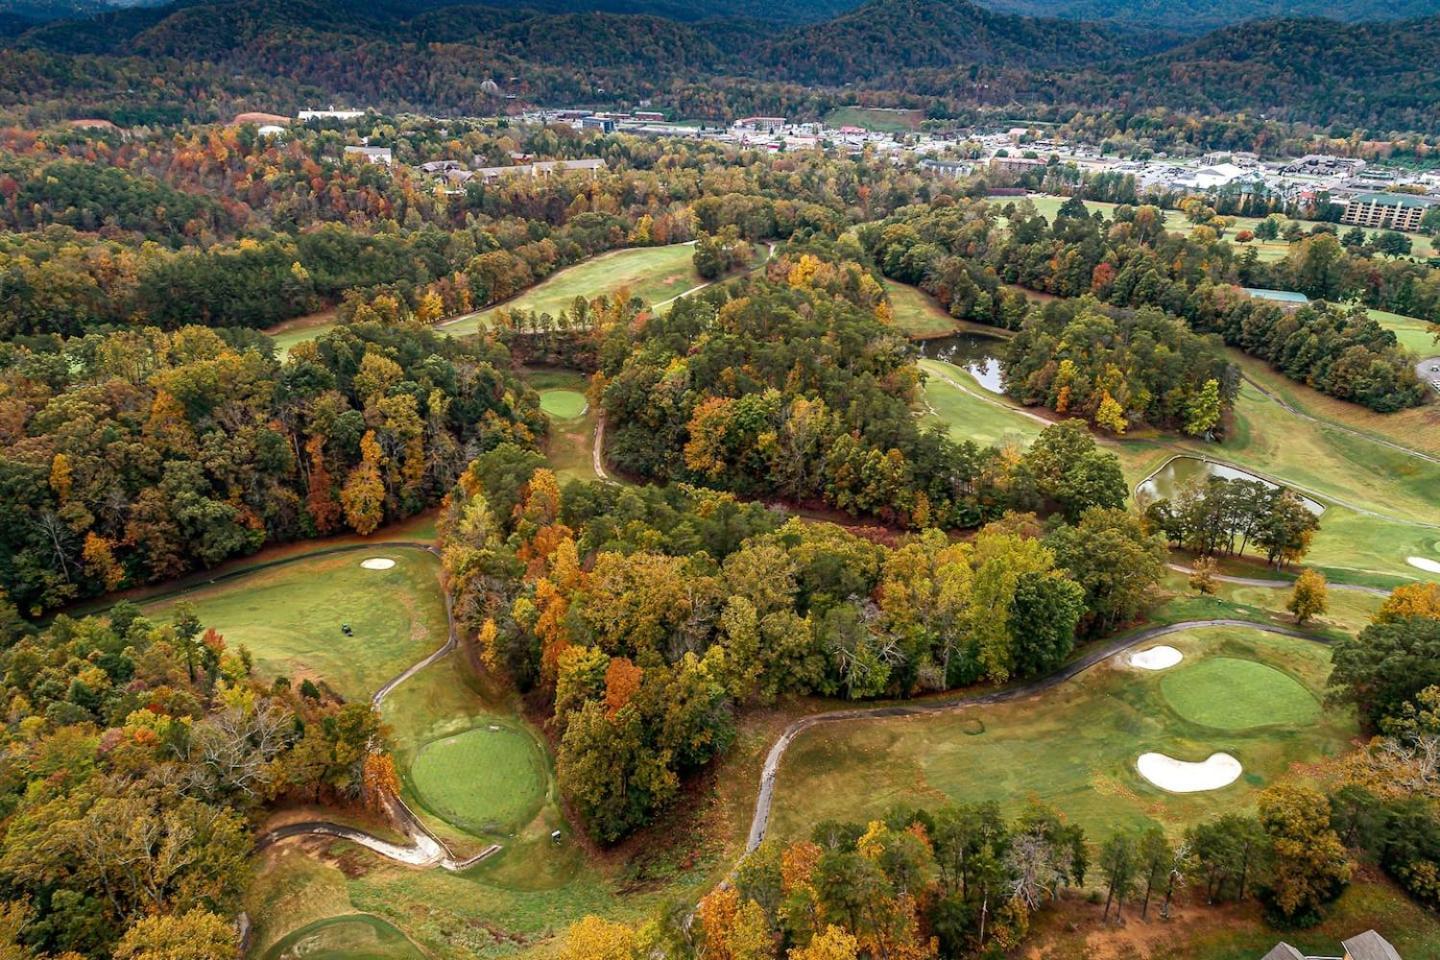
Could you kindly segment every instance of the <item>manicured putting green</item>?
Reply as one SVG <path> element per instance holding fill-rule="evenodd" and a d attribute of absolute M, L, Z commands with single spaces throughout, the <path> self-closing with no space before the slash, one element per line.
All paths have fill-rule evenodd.
<path fill-rule="evenodd" d="M 522 827 L 534 816 L 543 801 L 548 777 L 544 760 L 534 740 L 523 731 L 507 724 L 491 723 L 422 746 L 408 773 L 420 800 L 434 814 L 463 829 L 481 833 L 506 832 Z"/>
<path fill-rule="evenodd" d="M 539 391 L 541 410 L 550 416 L 559 419 L 573 419 L 582 415 L 588 405 L 584 395 L 576 391 L 565 389 L 547 389 Z"/>
<path fill-rule="evenodd" d="M 1167 704 L 1184 719 L 1206 726 L 1226 730 L 1238 730 L 1273 724 L 1299 724 L 1313 719 L 1320 712 L 1316 698 L 1298 682 L 1282 671 L 1258 662 L 1225 657 L 1212 657 L 1167 674 L 1160 683 Z"/>
<path fill-rule="evenodd" d="M 359 914 L 325 919 L 308 925 L 286 936 L 265 954 L 266 960 L 425 960 L 425 955 L 395 927 L 373 915 Z"/>

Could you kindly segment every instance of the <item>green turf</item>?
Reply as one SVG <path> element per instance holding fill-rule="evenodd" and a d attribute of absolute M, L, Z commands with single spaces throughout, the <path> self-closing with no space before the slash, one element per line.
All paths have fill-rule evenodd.
<path fill-rule="evenodd" d="M 933 298 L 916 287 L 887 279 L 885 286 L 891 302 L 894 327 L 909 336 L 922 338 L 939 336 L 956 332 L 960 325 Z"/>
<path fill-rule="evenodd" d="M 1371 308 L 1367 313 L 1385 328 L 1395 333 L 1400 344 L 1422 358 L 1440 355 L 1440 346 L 1426 321 Z"/>
<path fill-rule="evenodd" d="M 429 553 L 413 548 L 401 549 L 377 543 L 373 549 L 298 559 L 142 605 L 146 614 L 163 620 L 178 599 L 191 601 L 203 625 L 218 630 L 230 648 L 246 647 L 252 653 L 257 676 L 320 680 L 346 698 L 363 698 L 442 643 L 446 635 L 444 605 L 437 586 L 438 560 Z M 363 570 L 361 561 L 373 556 L 394 558 L 396 565 L 388 570 Z M 347 637 L 340 628 L 343 623 L 351 624 L 353 634 Z"/>
<path fill-rule="evenodd" d="M 963 368 L 943 361 L 923 359 L 918 364 L 927 377 L 923 390 L 923 424 L 940 423 L 947 427 L 952 438 L 959 440 L 971 440 L 982 445 L 1002 445 L 1011 442 L 1025 447 L 1046 425 L 1017 410 L 1003 398 L 990 395 Z"/>
<path fill-rule="evenodd" d="M 1291 245 L 1282 240 L 1268 242 L 1256 240 L 1246 244 L 1234 244 L 1242 252 L 1248 245 L 1259 249 L 1261 259 L 1268 261 L 1284 259 Z M 1031 200 L 1042 215 L 1052 220 L 1067 198 L 1056 196 L 1031 196 Z M 1436 256 L 1435 240 L 1423 234 L 1407 234 L 1412 240 L 1412 255 L 1419 258 Z M 1187 232 L 1194 227 L 1178 210 L 1165 210 L 1164 214 L 1167 229 L 1177 232 Z M 1262 218 L 1242 217 L 1230 217 L 1233 222 L 1226 235 L 1232 242 L 1240 230 L 1255 230 Z M 1086 200 L 1085 205 L 1090 212 L 1100 211 L 1107 217 L 1111 217 L 1117 204 Z M 991 197 L 990 201 L 1003 205 L 1016 199 L 1015 197 Z M 1315 221 L 1299 220 L 1307 235 Z M 1346 225 L 1336 225 L 1342 233 L 1350 228 Z M 1367 235 L 1373 235 L 1382 231 L 1366 229 Z"/>
<path fill-rule="evenodd" d="M 554 315 L 570 308 L 577 296 L 590 299 L 624 290 L 652 305 L 667 301 L 706 282 L 695 272 L 692 261 L 694 247 L 689 244 L 673 244 L 668 246 L 632 248 L 610 252 L 561 270 L 514 299 L 478 314 L 479 322 L 489 322 L 502 310 L 534 311 Z M 473 332 L 476 319 L 473 315 L 452 324 L 461 332 Z"/>
<path fill-rule="evenodd" d="M 398 930 L 385 921 L 370 915 L 359 914 L 324 919 L 294 932 L 273 946 L 265 955 L 266 960 L 425 960 L 425 955 Z"/>
<path fill-rule="evenodd" d="M 919 130 L 924 119 L 924 112 L 916 109 L 882 108 L 848 105 L 834 109 L 824 117 L 824 123 L 830 127 L 855 126 L 878 132 L 905 133 Z"/>
<path fill-rule="evenodd" d="M 1094 836 L 1103 837 L 1118 829 L 1158 821 L 1173 832 L 1220 812 L 1250 808 L 1258 791 L 1289 770 L 1290 765 L 1344 752 L 1357 729 L 1350 711 L 1330 710 L 1306 722 L 1247 730 L 1220 730 L 1185 719 L 1170 708 L 1161 689 L 1163 672 L 1142 671 L 1109 661 L 1052 690 L 1026 700 L 951 713 L 890 720 L 861 721 L 818 727 L 796 739 L 783 761 L 777 783 L 771 833 L 783 839 L 807 835 L 813 823 L 832 818 L 860 822 L 900 803 L 931 807 L 944 802 L 994 800 L 1013 815 L 1032 797 L 1056 805 Z M 1322 691 L 1329 671 L 1329 650 L 1315 643 L 1235 627 L 1185 631 L 1164 638 L 1193 663 L 1216 655 L 1283 668 L 1312 695 Z M 1135 769 L 1136 757 L 1149 750 L 1187 758 L 1225 750 L 1240 759 L 1246 770 L 1238 782 L 1221 790 L 1183 795 L 1167 794 L 1144 781 Z M 984 722 L 984 733 L 974 734 L 976 720 Z"/>
<path fill-rule="evenodd" d="M 1282 671 L 1262 663 L 1228 657 L 1208 657 L 1195 662 L 1182 664 L 1162 673 L 1161 689 L 1167 704 L 1183 719 L 1205 726 L 1226 730 L 1242 730 L 1265 725 L 1308 723 L 1319 714 L 1319 703 L 1301 684 Z"/>
<path fill-rule="evenodd" d="M 511 832 L 529 822 L 545 798 L 548 776 L 547 766 L 538 744 L 524 729 L 496 721 L 425 744 L 416 755 L 409 771 L 419 798 L 427 808 L 455 825 L 477 832 L 497 831 Z"/>
<path fill-rule="evenodd" d="M 559 419 L 574 419 L 581 416 L 586 412 L 587 402 L 583 393 L 567 389 L 545 389 L 540 391 L 540 408 L 549 416 Z"/>

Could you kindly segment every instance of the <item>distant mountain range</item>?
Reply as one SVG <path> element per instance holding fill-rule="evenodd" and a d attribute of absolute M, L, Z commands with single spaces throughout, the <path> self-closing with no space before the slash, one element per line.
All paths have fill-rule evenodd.
<path fill-rule="evenodd" d="M 1399 20 L 1440 14 L 1440 0 L 980 0 L 980 5 L 995 11 L 1033 17 L 1114 23 L 1194 33 L 1250 20 L 1319 17 L 1342 21 Z M 836 17 L 860 6 L 859 0 L 522 0 L 517 4 L 499 0 L 388 0 L 382 5 L 410 15 L 444 7 L 476 5 L 553 14 L 597 12 L 651 16 L 685 22 L 731 19 L 749 19 L 783 23 L 812 23 Z M 87 17 L 121 8 L 165 6 L 167 0 L 0 0 L 0 22 L 37 23 Z"/>
<path fill-rule="evenodd" d="M 1061 18 L 1071 20 L 1120 23 L 1132 26 L 1151 26 L 1197 33 L 1227 25 L 1256 20 L 1307 18 L 1325 18 L 1346 22 L 1412 19 L 1440 14 L 1440 0 L 980 0 L 983 5 L 995 10 L 1028 16 Z"/>
<path fill-rule="evenodd" d="M 1344 24 L 1316 18 L 1252 21 L 1204 33 L 1111 21 L 1085 22 L 1004 13 L 963 0 L 876 0 L 830 16 L 848 0 L 815 0 L 786 7 L 783 15 L 805 22 L 762 22 L 760 0 L 725 0 L 702 8 L 696 0 L 590 0 L 590 5 L 669 10 L 668 16 L 577 9 L 574 0 L 533 0 L 532 6 L 454 5 L 438 0 L 184 0 L 171 6 L 118 9 L 85 18 L 18 27 L 0 45 L 0 106 L 40 116 L 89 114 L 142 123 L 220 115 L 234 109 L 284 110 L 306 103 L 349 101 L 389 109 L 466 112 L 492 111 L 494 82 L 527 101 L 588 104 L 655 99 L 688 116 L 718 118 L 741 111 L 815 113 L 869 91 L 873 100 L 904 105 L 1073 113 L 1075 109 L 1101 109 L 1126 114 L 1160 107 L 1206 114 L 1264 115 L 1342 129 L 1432 131 L 1440 127 L 1440 17 Z M 1069 0 L 991 0 L 1000 3 L 1061 3 Z M 536 2 L 565 12 L 535 10 Z"/>

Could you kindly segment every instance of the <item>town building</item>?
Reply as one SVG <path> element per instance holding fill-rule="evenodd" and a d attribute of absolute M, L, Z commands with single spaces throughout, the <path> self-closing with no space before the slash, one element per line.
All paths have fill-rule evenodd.
<path fill-rule="evenodd" d="M 1340 223 L 1370 228 L 1383 228 L 1413 232 L 1419 229 L 1422 218 L 1430 208 L 1440 203 L 1440 198 L 1408 194 L 1388 193 L 1363 193 L 1344 198 L 1331 198 L 1343 207 Z"/>
<path fill-rule="evenodd" d="M 357 119 L 365 115 L 365 111 L 359 110 L 337 110 L 332 108 L 327 110 L 300 110 L 297 115 L 300 122 L 316 119 L 331 119 L 348 120 Z"/>
<path fill-rule="evenodd" d="M 381 164 L 389 166 L 393 163 L 393 153 L 392 148 L 364 146 L 345 146 L 344 152 L 347 156 L 358 157 L 370 163 Z"/>
<path fill-rule="evenodd" d="M 581 129 L 596 129 L 605 134 L 609 134 L 615 132 L 617 121 L 613 118 L 608 116 L 593 115 L 580 118 Z"/>

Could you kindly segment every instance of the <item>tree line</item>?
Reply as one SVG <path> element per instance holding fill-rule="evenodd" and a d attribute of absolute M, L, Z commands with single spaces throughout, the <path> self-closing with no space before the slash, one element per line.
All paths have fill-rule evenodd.
<path fill-rule="evenodd" d="M 295 349 L 281 363 L 264 335 L 189 326 L 168 333 L 152 327 L 67 338 L 48 336 L 0 345 L 0 378 L 5 424 L 0 462 L 0 589 L 29 615 L 127 585 L 162 581 L 280 542 L 350 529 L 363 534 L 438 502 L 473 456 L 502 442 L 533 443 L 547 428 L 535 394 L 514 378 L 503 346 L 439 336 L 389 298 L 379 297 L 367 314 Z"/>
<path fill-rule="evenodd" d="M 1382 309 L 1403 306 L 1424 320 L 1440 309 L 1440 271 L 1409 263 L 1379 264 L 1367 257 L 1347 252 L 1335 236 L 1324 232 L 1298 242 L 1282 262 L 1266 265 L 1249 252 L 1241 259 L 1214 229 L 1201 224 L 1189 237 L 1166 229 L 1163 215 L 1155 206 L 1117 206 L 1111 220 L 1089 215 L 1082 201 L 1073 196 L 1062 205 L 1052 225 L 1027 201 L 1006 204 L 998 211 L 982 201 L 950 200 L 904 210 L 883 223 L 862 228 L 861 237 L 886 275 L 922 286 L 956 317 L 1020 330 L 1029 309 L 1022 296 L 1005 288 L 1006 283 L 1068 299 L 1089 295 L 1107 304 L 1132 309 L 1157 308 L 1186 322 L 1196 333 L 1218 333 L 1225 343 L 1265 360 L 1289 376 L 1327 393 L 1385 413 L 1424 402 L 1425 392 L 1413 370 L 1414 360 L 1393 335 L 1359 309 L 1342 308 L 1333 303 L 1353 298 Z M 1297 290 L 1327 301 L 1293 309 L 1244 294 L 1237 285 Z M 1193 364 L 1200 362 L 1201 346 L 1164 327 L 1162 318 L 1150 314 L 1146 344 L 1159 334 L 1175 344 L 1162 355 L 1166 363 L 1177 350 Z M 1214 378 L 1223 403 L 1235 380 L 1216 371 L 1189 375 L 1184 388 L 1193 399 Z M 1173 409 L 1155 411 L 1178 427 L 1191 418 Z M 1147 403 L 1134 413 L 1142 417 L 1156 394 L 1143 386 L 1139 396 Z M 1078 370 L 1093 382 L 1099 371 Z M 1027 351 L 1020 362 L 1038 362 Z M 1128 367 L 1126 376 L 1144 376 Z"/>
<path fill-rule="evenodd" d="M 613 842 L 649 822 L 676 799 L 682 781 L 725 751 L 735 736 L 735 711 L 785 695 L 812 694 L 859 699 L 894 697 L 1043 675 L 1061 666 L 1080 638 L 1109 631 L 1142 615 L 1164 570 L 1164 545 L 1124 509 L 1070 499 L 1074 522 L 1012 513 L 984 527 L 971 543 L 954 542 L 935 529 L 888 544 L 832 524 L 805 522 L 731 495 L 684 485 L 630 488 L 595 482 L 560 485 L 538 454 L 504 444 L 474 460 L 447 501 L 441 524 L 444 558 L 457 619 L 476 635 L 483 662 L 544 702 L 543 721 L 556 743 L 559 786 L 598 840 Z M 1030 465 L 1084 459 L 1088 434 L 1076 423 L 1042 434 Z"/>
<path fill-rule="evenodd" d="M 8 760 L 0 792 L 0 951 L 17 960 L 157 960 L 180 957 L 238 960 L 241 946 L 234 921 L 250 878 L 254 818 L 276 801 L 324 802 L 380 811 L 399 787 L 392 760 L 380 748 L 382 728 L 369 703 L 345 704 L 307 680 L 296 689 L 285 676 L 262 682 L 252 675 L 250 654 L 204 626 L 187 602 L 175 603 L 167 620 L 144 615 L 128 601 L 81 620 L 62 615 L 44 629 L 29 627 L 9 601 L 0 601 L 0 669 L 10 713 L 4 736 Z"/>

